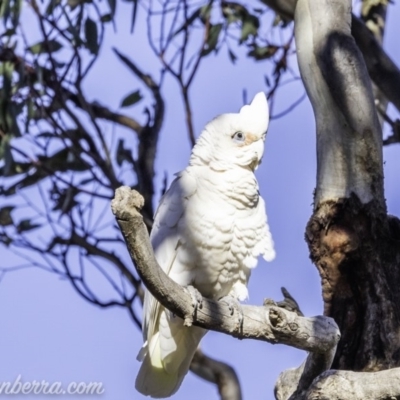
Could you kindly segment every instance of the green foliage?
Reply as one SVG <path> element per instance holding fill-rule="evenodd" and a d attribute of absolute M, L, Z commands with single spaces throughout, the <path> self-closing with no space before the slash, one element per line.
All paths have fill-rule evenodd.
<path fill-rule="evenodd" d="M 253 48 L 253 49 L 248 52 L 248 56 L 253 58 L 258 61 L 267 59 L 275 55 L 279 48 L 280 47 L 272 45 L 262 46 L 258 46 L 254 43 Z"/>
<path fill-rule="evenodd" d="M 232 2 L 228 2 L 222 1 L 221 6 L 222 12 L 228 25 L 235 22 L 239 23 L 241 25 L 240 38 L 240 43 L 242 43 L 249 39 L 251 36 L 256 37 L 258 33 L 258 31 L 260 24 L 258 17 L 250 13 L 246 7 L 238 3 Z"/>
<path fill-rule="evenodd" d="M 61 43 L 54 39 L 53 40 L 43 41 L 39 42 L 28 48 L 29 51 L 33 54 L 53 53 L 59 51 L 63 46 Z"/>
<path fill-rule="evenodd" d="M 37 228 L 41 226 L 42 225 L 38 224 L 32 223 L 31 219 L 22 219 L 17 226 L 17 232 L 20 233 L 32 230 Z"/>
<path fill-rule="evenodd" d="M 21 11 L 22 5 L 23 0 L 2 0 L 0 3 L 0 19 L 3 19 L 4 26 L 7 26 L 8 22 L 10 22 L 13 29 L 15 29 L 18 24 Z"/>
<path fill-rule="evenodd" d="M 142 96 L 139 90 L 137 90 L 127 95 L 121 102 L 121 107 L 128 107 L 137 103 L 142 99 Z"/>
<path fill-rule="evenodd" d="M 112 21 L 113 17 L 112 13 L 108 13 L 101 16 L 101 22 L 106 23 Z"/>
<path fill-rule="evenodd" d="M 0 209 L 0 225 L 2 226 L 6 226 L 13 225 L 13 221 L 11 213 L 15 206 L 5 206 L 1 208 Z"/>
<path fill-rule="evenodd" d="M 86 45 L 87 47 L 91 53 L 97 55 L 99 50 L 98 35 L 97 25 L 96 24 L 92 19 L 88 17 L 85 22 L 85 29 Z"/>
<path fill-rule="evenodd" d="M 223 26 L 222 22 L 218 24 L 212 25 L 209 29 L 209 31 L 206 43 L 203 50 L 202 51 L 202 55 L 205 56 L 209 54 L 214 50 L 215 50 L 218 43 L 218 39 L 220 34 L 223 27 Z"/>
<path fill-rule="evenodd" d="M 0 64 L 0 72 L 2 76 L 2 89 L 0 92 L 0 129 L 5 135 L 0 147 L 0 155 L 4 156 L 8 156 L 9 142 L 12 137 L 19 137 L 21 134 L 17 118 L 21 114 L 23 107 L 23 103 L 15 101 L 13 98 L 15 93 L 15 86 L 13 81 L 14 77 L 14 65 L 10 62 L 4 62 Z"/>

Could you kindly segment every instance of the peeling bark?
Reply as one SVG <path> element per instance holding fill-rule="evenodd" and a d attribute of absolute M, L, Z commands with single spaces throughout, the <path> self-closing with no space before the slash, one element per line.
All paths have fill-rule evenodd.
<path fill-rule="evenodd" d="M 400 338 L 398 333 L 400 328 L 400 311 L 398 306 L 400 299 L 398 287 L 400 282 L 398 249 L 399 243 L 399 221 L 393 218 L 389 221 L 373 203 L 363 206 L 354 195 L 352 198 L 333 203 L 324 203 L 318 207 L 308 224 L 306 232 L 306 238 L 310 248 L 311 258 L 318 268 L 322 281 L 322 288 L 326 315 L 333 317 L 340 327 L 342 334 L 334 364 L 335 368 L 363 371 L 375 371 L 400 365 Z"/>

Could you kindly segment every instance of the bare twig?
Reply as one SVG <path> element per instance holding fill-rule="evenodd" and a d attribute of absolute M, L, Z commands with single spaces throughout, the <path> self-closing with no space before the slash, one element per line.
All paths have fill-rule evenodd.
<path fill-rule="evenodd" d="M 117 123 L 130 129 L 140 135 L 141 131 L 144 128 L 136 120 L 129 116 L 111 111 L 111 110 L 106 107 L 95 102 L 88 104 L 92 112 L 96 117 Z M 29 82 L 36 82 L 38 78 L 35 68 L 31 66 L 20 57 L 16 55 L 13 49 L 2 47 L 0 50 L 0 61 L 3 62 L 7 61 L 13 63 L 15 68 L 14 68 L 16 72 L 20 71 L 20 66 L 24 68 L 24 73 L 26 77 L 29 77 Z M 82 109 L 83 106 L 77 94 L 74 93 L 64 86 L 57 87 L 52 77 L 52 73 L 50 69 L 41 67 L 41 77 L 46 85 L 47 86 L 55 91 L 59 90 L 65 100 L 70 101 L 76 106 Z"/>
<path fill-rule="evenodd" d="M 200 377 L 208 381 L 217 385 L 221 400 L 242 400 L 242 395 L 239 381 L 235 370 L 230 366 L 225 363 L 213 359 L 204 354 L 200 349 L 197 349 L 190 366 L 191 371 Z"/>
<path fill-rule="evenodd" d="M 152 119 L 149 114 L 147 123 L 143 128 L 139 137 L 138 156 L 135 165 L 135 171 L 137 175 L 138 183 L 138 188 L 143 194 L 146 200 L 146 204 L 144 210 L 147 226 L 151 229 L 151 222 L 154 214 L 152 204 L 154 192 L 154 178 L 155 174 L 154 165 L 158 140 L 164 117 L 165 106 L 164 101 L 161 95 L 160 87 L 149 74 L 145 74 L 134 62 L 114 48 L 115 53 L 136 76 L 136 77 L 142 81 L 151 92 L 155 101 L 153 108 L 153 114 Z"/>

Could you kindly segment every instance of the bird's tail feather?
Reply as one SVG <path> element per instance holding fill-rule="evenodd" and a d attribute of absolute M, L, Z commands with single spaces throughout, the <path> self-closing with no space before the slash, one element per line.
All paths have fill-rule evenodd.
<path fill-rule="evenodd" d="M 147 353 L 144 358 L 135 383 L 136 389 L 143 394 L 155 398 L 164 398 L 173 395 L 179 388 L 183 380 L 189 369 L 191 361 L 201 339 L 207 331 L 194 326 L 190 327 L 185 327 L 181 319 L 176 317 L 171 320 L 167 312 L 163 310 L 160 317 L 159 331 L 149 340 Z"/>

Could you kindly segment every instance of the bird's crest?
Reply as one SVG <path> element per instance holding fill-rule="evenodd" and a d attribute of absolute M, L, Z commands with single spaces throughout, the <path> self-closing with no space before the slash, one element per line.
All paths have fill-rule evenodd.
<path fill-rule="evenodd" d="M 269 109 L 266 97 L 264 92 L 258 92 L 255 96 L 250 105 L 246 105 L 241 108 L 239 113 L 242 120 L 251 132 L 264 133 L 267 131 L 269 123 Z"/>

